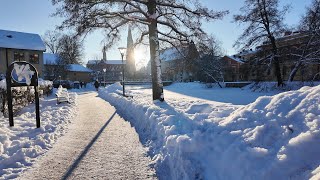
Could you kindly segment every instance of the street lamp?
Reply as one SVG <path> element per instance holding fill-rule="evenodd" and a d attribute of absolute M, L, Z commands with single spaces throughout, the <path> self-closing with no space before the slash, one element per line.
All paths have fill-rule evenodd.
<path fill-rule="evenodd" d="M 125 96 L 125 91 L 124 76 L 124 64 L 123 59 L 126 52 L 126 48 L 122 47 L 117 48 L 119 49 L 121 55 L 122 63 L 122 80 L 123 92 L 123 96 Z"/>
<path fill-rule="evenodd" d="M 100 71 L 97 71 L 97 79 L 100 83 Z"/>
<path fill-rule="evenodd" d="M 61 76 L 59 74 L 59 88 L 61 84 Z"/>
<path fill-rule="evenodd" d="M 103 68 L 104 76 L 104 86 L 106 86 L 106 82 L 105 78 L 106 74 L 106 68 Z"/>

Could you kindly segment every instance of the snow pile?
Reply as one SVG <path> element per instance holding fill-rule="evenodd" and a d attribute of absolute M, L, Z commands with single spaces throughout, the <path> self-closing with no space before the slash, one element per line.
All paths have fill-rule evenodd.
<path fill-rule="evenodd" d="M 53 86 L 53 82 L 52 81 L 44 80 L 40 78 L 38 80 L 38 85 L 43 87 L 52 86 Z"/>
<path fill-rule="evenodd" d="M 36 129 L 35 110 L 35 106 L 32 104 L 26 107 L 19 113 L 20 115 L 14 118 L 14 127 L 9 127 L 8 119 L 1 116 L 0 119 L 0 177 L 6 179 L 14 178 L 18 176 L 18 174 L 33 164 L 38 156 L 46 152 L 52 145 L 65 131 L 67 125 L 69 124 L 76 112 L 76 104 L 70 104 L 64 103 L 57 105 L 54 95 L 49 98 L 43 99 L 40 102 L 40 107 L 41 127 Z M 71 99 L 76 100 L 76 94 L 70 93 Z"/>
<path fill-rule="evenodd" d="M 291 179 L 307 179 L 312 178 L 316 179 L 320 177 L 320 146 L 319 142 L 320 136 L 320 86 L 311 88 L 305 87 L 296 91 L 285 92 L 271 97 L 264 96 L 259 98 L 254 102 L 245 106 L 238 106 L 210 101 L 200 101 L 181 99 L 166 99 L 166 102 L 151 101 L 151 97 L 137 90 L 132 92 L 133 98 L 122 98 L 121 93 L 121 88 L 120 84 L 114 84 L 99 93 L 101 97 L 107 100 L 117 107 L 120 113 L 128 119 L 136 129 L 143 143 L 149 147 L 149 152 L 155 163 L 157 172 L 161 179 Z"/>

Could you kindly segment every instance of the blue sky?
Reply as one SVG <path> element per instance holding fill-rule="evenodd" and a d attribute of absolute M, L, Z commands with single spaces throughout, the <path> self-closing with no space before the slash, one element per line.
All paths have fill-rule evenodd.
<path fill-rule="evenodd" d="M 50 0 L 0 0 L 0 29 L 36 33 L 42 35 L 48 30 L 52 30 L 63 20 L 57 17 L 51 17 L 50 15 L 55 12 L 55 7 L 53 7 Z M 205 28 L 207 32 L 214 35 L 222 42 L 222 46 L 228 55 L 237 52 L 232 46 L 234 42 L 242 32 L 243 26 L 240 26 L 232 22 L 232 16 L 237 13 L 245 0 L 199 0 L 209 8 L 215 10 L 229 10 L 231 13 L 224 18 L 225 19 L 205 24 Z M 85 45 L 85 51 L 84 62 L 90 59 L 102 56 L 101 52 L 102 46 L 101 42 L 103 38 L 102 32 L 96 32 L 89 35 L 85 40 L 84 47 Z M 294 26 L 298 22 L 300 17 L 304 12 L 306 6 L 310 4 L 311 0 L 281 0 L 281 5 L 290 3 L 292 7 L 290 12 L 286 18 L 286 23 L 290 26 Z M 107 52 L 108 59 L 120 59 L 120 55 L 117 49 L 118 46 L 125 46 L 126 44 L 125 39 L 124 39 Z M 145 50 L 140 49 L 140 53 L 145 53 Z M 146 56 L 141 56 L 141 60 L 145 59 Z M 125 32 L 123 37 L 127 37 Z"/>

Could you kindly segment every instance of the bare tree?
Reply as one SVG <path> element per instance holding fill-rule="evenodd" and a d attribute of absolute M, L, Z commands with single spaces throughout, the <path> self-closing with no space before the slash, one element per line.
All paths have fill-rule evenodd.
<path fill-rule="evenodd" d="M 234 20 L 239 23 L 248 24 L 247 27 L 239 38 L 233 46 L 238 46 L 242 45 L 246 48 L 250 48 L 252 46 L 260 44 L 263 42 L 269 42 L 272 48 L 271 53 L 269 57 L 270 61 L 273 65 L 275 75 L 279 86 L 283 84 L 283 80 L 281 75 L 279 57 L 279 53 L 278 48 L 276 42 L 276 37 L 280 35 L 285 30 L 283 23 L 284 16 L 289 8 L 289 6 L 284 6 L 283 10 L 279 10 L 279 0 L 246 0 L 244 6 L 240 9 L 241 13 L 240 15 L 235 15 Z"/>
<path fill-rule="evenodd" d="M 220 88 L 222 88 L 221 84 L 220 83 L 218 83 L 223 81 L 223 74 L 222 70 L 223 66 L 221 59 L 222 54 L 221 43 L 213 37 L 211 37 L 208 45 L 205 45 L 205 48 L 201 48 L 200 54 L 197 63 L 197 68 L 200 70 L 197 72 L 201 73 L 197 76 L 202 77 L 201 81 L 207 82 L 208 81 L 212 82 L 212 81 L 218 84 Z"/>
<path fill-rule="evenodd" d="M 82 58 L 83 46 L 82 41 L 80 41 L 79 37 L 77 37 L 70 35 L 63 35 L 59 40 L 60 48 L 58 52 L 59 58 L 64 61 L 64 64 L 82 64 Z"/>
<path fill-rule="evenodd" d="M 313 0 L 311 6 L 307 8 L 306 13 L 302 18 L 299 26 L 300 34 L 299 39 L 300 37 L 300 45 L 293 47 L 292 51 L 289 55 L 296 59 L 294 67 L 290 73 L 288 81 L 293 81 L 296 74 L 302 67 L 308 64 L 320 64 L 320 48 L 319 50 L 320 42 L 320 0 Z"/>
<path fill-rule="evenodd" d="M 46 46 L 50 52 L 51 53 L 56 54 L 59 50 L 60 47 L 59 42 L 62 35 L 62 34 L 57 31 L 48 31 L 50 30 L 46 31 L 44 35 L 43 34 L 42 38 Z"/>
<path fill-rule="evenodd" d="M 120 39 L 120 31 L 123 30 L 128 23 L 140 33 L 140 37 L 137 39 L 137 43 L 141 43 L 145 42 L 146 38 L 149 43 L 150 51 L 152 79 L 153 99 L 164 100 L 163 91 L 163 86 L 161 78 L 161 71 L 159 55 L 159 49 L 160 43 L 175 45 L 179 45 L 176 43 L 187 43 L 191 40 L 200 41 L 206 38 L 206 34 L 201 27 L 203 20 L 208 21 L 219 19 L 223 17 L 227 12 L 215 12 L 201 5 L 200 0 L 110 0 L 84 0 L 80 1 L 76 0 L 52 0 L 54 5 L 60 5 L 57 11 L 56 15 L 60 15 L 66 18 L 60 28 L 74 28 L 79 35 L 85 34 L 91 31 L 100 28 L 104 28 L 106 35 L 106 43 L 110 46 Z"/>

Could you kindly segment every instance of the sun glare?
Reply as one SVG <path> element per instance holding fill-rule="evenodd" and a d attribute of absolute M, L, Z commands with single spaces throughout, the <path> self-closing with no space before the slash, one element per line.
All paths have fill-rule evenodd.
<path fill-rule="evenodd" d="M 149 56 L 146 50 L 145 50 L 141 47 L 137 47 L 139 48 L 136 48 L 134 53 L 135 61 L 137 68 L 139 69 L 144 66 L 146 66 L 148 57 Z"/>

